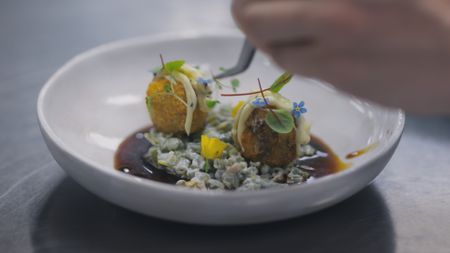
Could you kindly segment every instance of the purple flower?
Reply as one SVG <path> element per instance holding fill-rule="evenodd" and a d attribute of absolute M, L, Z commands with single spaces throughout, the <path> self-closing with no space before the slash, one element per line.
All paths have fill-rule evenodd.
<path fill-rule="evenodd" d="M 261 108 L 269 104 L 269 100 L 267 97 L 265 100 L 262 98 L 258 97 L 252 102 L 253 106 L 260 108 Z"/>
<path fill-rule="evenodd" d="M 294 116 L 296 119 L 300 118 L 301 114 L 303 114 L 307 112 L 307 108 L 306 110 L 304 101 L 302 101 L 298 103 L 294 102 L 293 105 L 293 111 Z"/>

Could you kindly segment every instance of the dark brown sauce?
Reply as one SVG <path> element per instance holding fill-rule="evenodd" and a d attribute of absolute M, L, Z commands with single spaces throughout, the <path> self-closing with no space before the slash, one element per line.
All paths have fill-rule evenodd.
<path fill-rule="evenodd" d="M 322 140 L 318 136 L 311 135 L 310 145 L 316 149 L 316 154 L 312 156 L 305 156 L 298 159 L 298 161 L 301 167 L 310 173 L 312 179 L 321 177 L 338 172 L 344 170 L 349 167 L 349 164 L 343 162 L 335 152 Z"/>
<path fill-rule="evenodd" d="M 132 134 L 123 141 L 116 152 L 114 159 L 114 165 L 116 169 L 124 173 L 142 178 L 148 179 L 171 184 L 175 184 L 180 178 L 173 175 L 169 174 L 162 170 L 156 168 L 151 164 L 146 161 L 143 156 L 152 145 L 144 138 L 143 134 L 149 131 L 150 127 L 146 127 Z M 308 171 L 313 179 L 338 172 L 347 168 L 348 164 L 344 163 L 332 150 L 329 146 L 324 143 L 321 139 L 315 136 L 311 136 L 311 141 L 310 143 L 318 152 L 313 156 L 302 157 L 297 161 L 305 171 Z"/>
<path fill-rule="evenodd" d="M 134 133 L 125 139 L 119 146 L 114 158 L 114 165 L 115 169 L 127 174 L 139 177 L 167 183 L 174 184 L 179 180 L 179 178 L 164 171 L 156 168 L 151 164 L 146 161 L 143 157 L 151 146 L 151 145 L 143 135 L 144 133 L 148 132 L 151 127 L 146 127 Z"/>
<path fill-rule="evenodd" d="M 360 150 L 355 151 L 350 153 L 346 155 L 346 159 L 352 159 L 360 156 L 370 151 L 378 145 L 378 143 L 374 143 Z"/>

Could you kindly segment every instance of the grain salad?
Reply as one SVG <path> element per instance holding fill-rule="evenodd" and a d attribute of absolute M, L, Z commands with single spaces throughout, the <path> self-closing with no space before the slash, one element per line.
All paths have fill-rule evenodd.
<path fill-rule="evenodd" d="M 148 151 L 144 156 L 144 159 L 156 167 L 180 178 L 176 183 L 178 185 L 191 188 L 203 189 L 234 190 L 252 190 L 285 186 L 305 182 L 310 176 L 309 172 L 296 162 L 284 168 L 280 167 L 273 167 L 256 162 L 246 161 L 234 145 L 231 131 L 233 126 L 233 119 L 231 115 L 232 107 L 223 105 L 215 108 L 213 112 L 209 114 L 204 132 L 195 134 L 189 137 L 177 137 L 159 132 L 153 128 L 144 136 L 152 145 Z M 206 160 L 201 154 L 200 138 L 202 134 L 211 137 L 217 138 L 228 144 L 221 157 L 213 160 Z M 312 146 L 307 144 L 301 146 L 303 155 L 313 156 L 316 151 Z"/>

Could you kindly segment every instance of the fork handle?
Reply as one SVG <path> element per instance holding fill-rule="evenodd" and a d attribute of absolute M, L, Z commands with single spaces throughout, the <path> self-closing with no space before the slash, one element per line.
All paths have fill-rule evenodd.
<path fill-rule="evenodd" d="M 245 39 L 240 55 L 238 61 L 236 65 L 230 69 L 227 70 L 222 73 L 215 76 L 216 79 L 218 79 L 236 75 L 243 72 L 248 69 L 254 57 L 256 50 L 256 48 L 252 45 L 248 39 Z"/>

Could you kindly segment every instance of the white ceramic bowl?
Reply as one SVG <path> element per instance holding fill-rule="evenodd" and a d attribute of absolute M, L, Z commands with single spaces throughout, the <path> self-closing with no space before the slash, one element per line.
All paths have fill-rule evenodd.
<path fill-rule="evenodd" d="M 98 47 L 75 57 L 55 73 L 41 90 L 38 101 L 38 118 L 43 135 L 53 156 L 63 169 L 80 184 L 97 195 L 120 206 L 148 215 L 176 221 L 201 224 L 249 224 L 280 220 L 309 213 L 332 205 L 354 194 L 370 183 L 382 170 L 392 155 L 400 139 L 404 124 L 404 114 L 399 110 L 391 110 L 366 103 L 338 92 L 329 86 L 310 79 L 296 78 L 281 93 L 294 100 L 303 99 L 308 107 L 307 119 L 312 123 L 312 131 L 328 143 L 341 157 L 349 152 L 363 148 L 374 142 L 379 142 L 378 146 L 370 152 L 352 161 L 353 165 L 345 171 L 324 177 L 306 184 L 279 189 L 248 192 L 219 192 L 192 190 L 126 175 L 113 169 L 113 157 L 118 144 L 135 130 L 150 124 L 144 102 L 144 94 L 152 75 L 149 71 L 160 63 L 159 54 L 163 54 L 166 60 L 184 59 L 191 63 L 208 63 L 213 70 L 223 66 L 232 66 L 236 61 L 242 42 L 242 36 L 232 30 L 208 33 L 188 33 L 152 36 L 116 42 Z M 265 56 L 258 54 L 249 71 L 239 77 L 243 90 L 254 90 L 258 76 L 267 87 L 281 72 Z"/>

